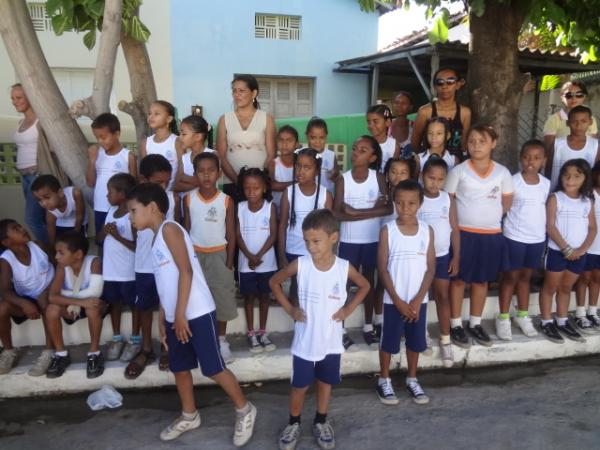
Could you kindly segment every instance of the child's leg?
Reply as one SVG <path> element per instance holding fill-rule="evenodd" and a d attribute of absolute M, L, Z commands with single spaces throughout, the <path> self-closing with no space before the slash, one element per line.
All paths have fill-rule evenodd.
<path fill-rule="evenodd" d="M 332 389 L 332 385 L 328 384 L 317 379 L 316 384 L 316 410 L 318 414 L 326 415 L 328 411 L 328 408 L 331 396 Z"/>
<path fill-rule="evenodd" d="M 579 276 L 579 275 L 572 272 L 568 270 L 564 271 L 559 284 L 556 298 L 557 304 L 557 318 L 566 318 L 568 315 L 568 306 L 569 308 L 571 290 L 573 286 L 576 282 Z"/>
<path fill-rule="evenodd" d="M 588 303 L 590 307 L 597 307 L 598 303 L 598 300 L 600 292 L 600 269 L 594 269 L 591 274 L 591 277 L 589 287 L 589 298 Z"/>
<path fill-rule="evenodd" d="M 418 361 L 419 357 L 419 353 L 411 351 L 407 346 L 406 350 L 407 360 L 407 378 L 416 378 L 417 374 Z"/>
<path fill-rule="evenodd" d="M 457 278 L 451 280 L 450 285 L 450 297 L 451 319 L 451 327 L 462 326 L 462 306 L 464 299 L 465 286 L 465 282 Z"/>
<path fill-rule="evenodd" d="M 440 333 L 443 336 L 449 336 L 450 332 L 451 304 L 450 306 L 449 290 L 450 282 L 444 279 L 435 278 L 433 282 L 433 288 L 434 292 L 436 309 L 438 318 Z"/>
<path fill-rule="evenodd" d="M 186 413 L 191 414 L 195 413 L 196 409 L 196 405 L 194 396 L 193 385 L 193 380 L 192 376 L 191 371 L 184 371 L 180 372 L 174 372 L 175 377 L 176 385 L 182 408 L 182 411 Z"/>
<path fill-rule="evenodd" d="M 6 301 L 0 301 L 0 340 L 5 350 L 9 350 L 13 349 L 12 337 L 11 332 L 11 316 L 23 316 L 22 310 L 18 307 Z"/>
<path fill-rule="evenodd" d="M 591 271 L 586 271 L 581 273 L 581 274 L 575 285 L 576 301 L 576 305 L 578 308 L 585 307 L 585 303 L 587 290 L 591 280 Z"/>
<path fill-rule="evenodd" d="M 99 345 L 101 334 L 102 327 L 103 323 L 103 318 L 104 306 L 99 308 L 86 308 L 85 312 L 88 319 L 88 327 L 90 335 L 90 342 L 89 353 L 95 353 L 99 351 Z"/>
<path fill-rule="evenodd" d="M 392 355 L 389 353 L 382 350 L 379 351 L 380 371 L 380 377 L 383 378 L 389 378 L 391 357 Z"/>
<path fill-rule="evenodd" d="M 153 311 L 152 309 L 147 310 L 143 310 L 139 309 L 139 318 L 142 337 L 142 350 L 146 352 L 152 352 L 152 333 Z M 139 308 L 133 308 L 136 310 Z"/>
<path fill-rule="evenodd" d="M 112 328 L 114 336 L 120 336 L 121 332 L 121 320 L 122 306 L 120 302 L 113 302 L 110 306 L 110 315 Z"/>
<path fill-rule="evenodd" d="M 223 337 L 226 335 L 227 323 L 226 321 L 218 321 L 218 331 L 219 337 Z"/>
<path fill-rule="evenodd" d="M 471 285 L 470 313 L 470 316 L 475 317 L 481 318 L 485 304 L 485 301 L 487 296 L 488 286 L 487 282 L 480 283 L 472 282 Z"/>
<path fill-rule="evenodd" d="M 250 294 L 244 295 L 245 316 L 246 314 L 247 329 L 249 334 L 254 332 L 254 295 Z M 260 307 L 262 308 L 262 302 Z"/>
<path fill-rule="evenodd" d="M 260 330 L 266 330 L 270 301 L 269 294 L 261 293 L 259 296 L 259 324 Z"/>
<path fill-rule="evenodd" d="M 48 323 L 46 315 L 46 312 L 49 305 L 49 299 L 48 301 L 49 294 L 49 290 L 47 289 L 38 296 L 37 301 L 37 305 L 40 310 L 40 313 L 42 317 L 42 321 L 44 329 L 45 336 L 46 342 L 46 349 L 54 349 L 53 345 L 48 328 Z"/>
<path fill-rule="evenodd" d="M 508 271 L 503 273 L 500 285 L 499 294 L 499 302 L 500 314 L 508 314 L 510 307 L 510 303 L 516 287 L 517 286 L 518 272 L 520 271 Z"/>
<path fill-rule="evenodd" d="M 529 307 L 530 287 L 530 283 L 533 273 L 533 269 L 526 268 L 518 271 L 517 274 L 517 284 L 516 288 L 517 296 L 518 310 L 523 312 L 528 311 Z"/>
<path fill-rule="evenodd" d="M 140 336 L 141 324 L 141 313 L 140 309 L 134 306 L 131 306 L 132 327 L 131 331 L 131 335 L 134 336 Z"/>
<path fill-rule="evenodd" d="M 552 301 L 554 296 L 557 291 L 563 275 L 564 271 L 558 272 L 550 271 L 546 271 L 544 282 L 539 298 L 540 309 L 542 318 L 542 321 L 552 321 Z"/>
<path fill-rule="evenodd" d="M 373 324 L 372 323 L 374 307 L 374 268 L 368 268 L 362 267 L 362 273 L 369 283 L 371 287 L 367 295 L 364 300 L 364 314 L 365 316 L 364 321 L 365 325 Z"/>
<path fill-rule="evenodd" d="M 300 388 L 292 387 L 290 393 L 290 416 L 294 417 L 298 417 L 301 415 L 304 404 L 305 396 L 308 389 L 308 385 L 307 387 Z"/>
<path fill-rule="evenodd" d="M 234 403 L 236 409 L 242 409 L 246 406 L 247 402 L 246 398 L 242 391 L 236 378 L 230 370 L 224 368 L 224 370 L 210 377 L 221 387 Z"/>
<path fill-rule="evenodd" d="M 47 326 L 47 336 L 57 352 L 61 352 L 65 350 L 64 345 L 64 341 L 62 331 L 62 324 L 61 317 L 66 314 L 66 307 L 61 305 L 51 304 L 47 306 L 46 311 L 45 318 Z"/>

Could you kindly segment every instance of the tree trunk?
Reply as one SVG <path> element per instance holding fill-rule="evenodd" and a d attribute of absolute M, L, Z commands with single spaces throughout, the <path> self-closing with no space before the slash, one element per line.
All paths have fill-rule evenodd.
<path fill-rule="evenodd" d="M 70 115 L 65 101 L 51 72 L 41 48 L 32 24 L 25 0 L 2 1 L 2 14 L 0 14 L 0 33 L 10 58 L 27 95 L 29 101 L 38 118 L 41 125 L 47 136 L 50 146 L 57 156 L 63 169 L 77 187 L 86 189 L 85 177 L 87 141 L 78 125 Z"/>
<path fill-rule="evenodd" d="M 70 110 L 72 115 L 76 117 L 82 116 L 86 116 L 93 119 L 102 113 L 110 111 L 110 96 L 113 85 L 115 65 L 120 40 L 122 17 L 122 0 L 106 0 L 104 8 L 102 26 L 98 51 L 96 66 L 94 74 L 93 89 L 91 96 L 84 99 L 78 100 L 72 104 Z"/>
<path fill-rule="evenodd" d="M 485 12 L 480 18 L 471 12 L 469 17 L 471 36 L 469 51 L 470 55 L 467 87 L 469 91 L 473 116 L 472 123 L 482 123 L 492 125 L 499 135 L 494 158 L 512 170 L 516 169 L 518 157 L 518 114 L 524 85 L 527 77 L 519 72 L 518 61 L 518 36 L 525 18 L 526 12 L 523 2 L 511 2 L 511 6 L 500 4 L 499 0 L 488 0 L 485 4 Z"/>

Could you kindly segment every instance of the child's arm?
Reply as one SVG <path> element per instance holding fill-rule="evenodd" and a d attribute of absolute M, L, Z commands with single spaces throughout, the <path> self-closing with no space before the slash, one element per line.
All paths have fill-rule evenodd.
<path fill-rule="evenodd" d="M 135 178 L 137 179 L 138 174 L 137 173 L 137 163 L 136 158 L 133 152 L 129 151 L 128 154 L 128 170 L 131 175 Z"/>
<path fill-rule="evenodd" d="M 146 138 L 142 138 L 139 143 L 138 152 L 140 161 L 147 156 L 146 142 Z"/>
<path fill-rule="evenodd" d="M 261 260 L 262 258 L 267 252 L 271 247 L 273 247 L 277 238 L 277 226 L 276 207 L 274 203 L 271 203 L 270 218 L 269 225 L 270 229 L 269 236 L 259 251 L 255 256 Z"/>
<path fill-rule="evenodd" d="M 429 234 L 430 238 L 427 253 L 427 268 L 422 280 L 419 290 L 415 296 L 410 302 L 410 305 L 413 309 L 415 313 L 414 321 L 418 321 L 419 317 L 420 308 L 425 296 L 429 290 L 433 281 L 435 273 L 436 260 L 434 242 L 434 233 L 431 227 L 429 227 Z"/>
<path fill-rule="evenodd" d="M 239 249 L 246 257 L 249 261 L 249 265 L 252 265 L 252 259 L 256 256 L 249 251 L 241 234 L 241 232 L 239 220 L 235 220 L 236 234 L 236 241 L 238 245 Z"/>
<path fill-rule="evenodd" d="M 337 156 L 334 151 L 333 167 L 329 179 L 334 182 L 337 180 L 340 174 L 340 167 L 337 158 Z"/>
<path fill-rule="evenodd" d="M 454 196 L 450 195 L 450 203 L 449 218 L 451 230 L 451 237 L 452 258 L 449 265 L 449 272 L 450 276 L 454 276 L 458 275 L 460 260 L 460 232 L 459 230 L 456 203 Z"/>
<path fill-rule="evenodd" d="M 289 205 L 287 191 L 284 192 L 281 198 L 280 209 L 280 216 L 279 221 L 277 242 L 278 248 L 279 267 L 283 269 L 288 263 L 285 254 L 287 229 L 289 220 Z"/>
<path fill-rule="evenodd" d="M 86 172 L 86 182 L 89 188 L 95 188 L 96 178 L 96 169 L 95 165 L 97 160 L 99 149 L 98 145 L 92 145 L 88 147 L 88 160 Z"/>
<path fill-rule="evenodd" d="M 184 215 L 183 220 L 183 225 L 187 232 L 189 233 L 191 228 L 191 221 L 189 205 L 190 197 L 190 192 L 183 197 L 183 211 Z"/>
<path fill-rule="evenodd" d="M 343 209 L 345 214 L 350 218 L 345 220 L 349 221 L 354 221 L 385 216 L 392 213 L 392 205 L 384 194 L 385 192 L 385 183 L 384 176 L 378 172 L 377 177 L 379 188 L 379 198 L 373 208 L 357 209 L 345 204 Z M 336 195 L 337 197 L 337 190 Z"/>
<path fill-rule="evenodd" d="M 181 214 L 181 200 L 183 199 L 180 199 L 179 195 L 174 192 L 170 192 L 173 196 L 174 204 L 174 219 L 177 223 L 181 223 L 182 219 Z"/>
<path fill-rule="evenodd" d="M 228 269 L 232 270 L 235 256 L 236 244 L 235 218 L 234 205 L 233 201 L 231 197 L 227 197 L 226 214 L 225 222 L 226 230 L 226 235 L 225 235 L 227 243 L 226 246 L 226 252 L 227 256 L 226 265 Z"/>
<path fill-rule="evenodd" d="M 132 225 L 133 240 L 129 240 L 120 235 L 114 223 L 104 225 L 103 232 L 106 228 L 106 233 L 110 235 L 120 243 L 130 250 L 135 252 L 136 244 L 136 231 Z"/>
<path fill-rule="evenodd" d="M 227 156 L 227 133 L 224 116 L 221 116 L 218 123 L 216 149 L 221 163 L 222 169 L 225 174 L 229 180 L 233 183 L 237 183 L 237 174 L 229 162 Z"/>
<path fill-rule="evenodd" d="M 351 264 L 349 264 L 348 273 L 348 278 L 358 287 L 358 291 L 355 294 L 351 302 L 345 305 L 336 312 L 332 317 L 333 320 L 342 321 L 349 317 L 356 307 L 363 302 L 370 289 L 370 285 L 366 278 L 359 273 Z"/>
<path fill-rule="evenodd" d="M 421 175 L 421 169 L 420 158 L 420 154 L 414 154 L 415 168 L 415 176 L 416 180 L 419 180 L 419 178 Z"/>
<path fill-rule="evenodd" d="M 560 249 L 564 249 L 570 245 L 564 240 L 556 226 L 556 217 L 557 203 L 555 195 L 551 195 L 548 200 L 546 208 L 547 212 L 547 231 L 548 237 L 556 243 Z"/>
<path fill-rule="evenodd" d="M 393 156 L 393 158 L 397 158 L 400 157 L 402 149 L 399 141 L 397 139 L 396 141 L 395 148 Z"/>
<path fill-rule="evenodd" d="M 17 295 L 12 286 L 12 269 L 9 263 L 5 259 L 0 259 L 0 301 L 5 301 L 21 309 L 28 319 L 34 320 L 40 318 L 40 312 L 35 304 Z"/>
<path fill-rule="evenodd" d="M 74 187 L 72 193 L 73 191 L 73 195 L 75 206 L 75 212 L 76 218 L 75 223 L 74 230 L 80 232 L 82 228 L 85 217 L 86 211 L 84 198 L 81 190 Z"/>
<path fill-rule="evenodd" d="M 47 210 L 45 215 L 46 221 L 48 236 L 48 242 L 50 250 L 53 254 L 54 251 L 54 247 L 56 239 L 56 226 L 57 218 Z"/>
<path fill-rule="evenodd" d="M 304 322 L 306 319 L 306 314 L 301 308 L 293 306 L 289 300 L 285 295 L 282 288 L 282 283 L 286 280 L 297 274 L 298 264 L 298 260 L 296 259 L 274 275 L 269 282 L 270 287 L 276 299 L 286 312 L 296 321 Z"/>
<path fill-rule="evenodd" d="M 285 189 L 293 183 L 293 181 L 285 182 L 275 180 L 275 164 L 276 164 L 275 160 L 272 160 L 268 167 L 269 176 L 271 180 L 271 191 L 278 192 L 285 191 Z"/>
<path fill-rule="evenodd" d="M 509 211 L 512 204 L 513 198 L 514 197 L 512 193 L 508 194 L 502 194 L 502 198 L 501 199 L 502 203 L 503 215 L 508 213 L 507 212 Z"/>
<path fill-rule="evenodd" d="M 65 273 L 64 266 L 58 265 L 54 279 L 50 287 L 49 298 L 50 303 L 59 305 L 68 306 L 72 305 L 84 307 L 99 307 L 103 304 L 99 297 L 102 293 L 103 281 L 101 275 L 102 271 L 100 258 L 96 257 L 92 263 L 91 268 L 91 272 L 90 287 L 79 291 L 78 297 L 72 297 L 64 294 L 62 288 L 64 281 Z"/>
<path fill-rule="evenodd" d="M 114 221 L 109 223 L 105 223 L 101 228 L 97 234 L 96 239 L 97 243 L 102 243 L 105 239 L 108 234 L 110 234 L 109 231 L 112 227 L 116 229 Z"/>
<path fill-rule="evenodd" d="M 162 345 L 166 351 L 168 351 L 168 347 L 166 339 L 165 318 L 165 314 L 164 310 L 162 306 L 160 306 L 159 309 L 158 327 L 159 333 L 159 339 Z"/>
<path fill-rule="evenodd" d="M 597 224 L 595 215 L 593 201 L 592 206 L 589 213 L 588 218 L 589 222 L 588 227 L 588 231 L 585 239 L 581 246 L 575 249 L 571 256 L 566 259 L 573 260 L 578 259 L 586 254 L 593 242 L 596 236 L 597 232 Z"/>
<path fill-rule="evenodd" d="M 185 192 L 193 189 L 198 187 L 198 181 L 196 177 L 187 175 L 183 172 L 183 163 L 181 158 L 179 161 L 174 187 L 173 186 L 173 190 L 177 192 Z"/>
<path fill-rule="evenodd" d="M 552 145 L 547 147 L 546 162 L 545 170 L 544 172 L 545 176 L 549 179 L 551 179 L 552 174 L 553 158 L 555 151 L 555 139 L 552 140 Z M 555 136 L 552 137 L 555 138 Z"/>

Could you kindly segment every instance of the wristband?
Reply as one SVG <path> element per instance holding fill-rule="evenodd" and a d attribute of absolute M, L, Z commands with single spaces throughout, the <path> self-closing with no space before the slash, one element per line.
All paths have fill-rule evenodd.
<path fill-rule="evenodd" d="M 564 257 L 568 257 L 572 255 L 574 251 L 574 250 L 571 246 L 567 245 L 568 246 L 561 250 L 561 251 Z"/>

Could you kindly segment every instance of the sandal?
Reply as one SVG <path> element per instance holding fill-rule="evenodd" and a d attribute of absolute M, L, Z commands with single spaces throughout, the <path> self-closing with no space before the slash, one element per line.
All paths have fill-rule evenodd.
<path fill-rule="evenodd" d="M 156 358 L 155 354 L 151 351 L 147 351 L 141 350 L 130 362 L 126 367 L 124 375 L 126 379 L 130 379 L 132 380 L 138 378 L 143 372 L 146 366 L 152 363 Z"/>
<path fill-rule="evenodd" d="M 159 360 L 158 366 L 160 371 L 167 371 L 169 370 L 169 366 L 168 353 L 166 350 L 163 350 L 160 355 Z"/>

